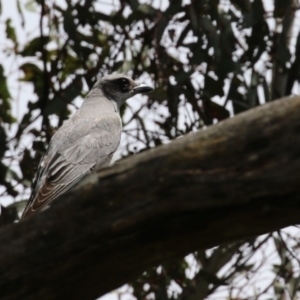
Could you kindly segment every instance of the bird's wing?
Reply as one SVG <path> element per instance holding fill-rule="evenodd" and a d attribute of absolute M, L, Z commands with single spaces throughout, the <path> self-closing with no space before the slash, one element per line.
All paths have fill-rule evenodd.
<path fill-rule="evenodd" d="M 22 217 L 25 217 L 42 209 L 49 204 L 49 203 L 74 185 L 94 169 L 98 169 L 107 162 L 108 162 L 117 149 L 120 141 L 121 133 L 121 120 L 118 114 L 107 114 L 92 120 L 88 120 L 84 124 L 81 122 L 77 124 L 72 122 L 68 125 L 61 128 L 51 140 L 48 153 L 43 157 L 39 165 L 33 184 L 32 194 L 24 211 Z"/>

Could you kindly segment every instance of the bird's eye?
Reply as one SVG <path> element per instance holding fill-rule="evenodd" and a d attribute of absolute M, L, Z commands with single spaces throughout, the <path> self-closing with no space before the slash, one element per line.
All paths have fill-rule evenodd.
<path fill-rule="evenodd" d="M 129 81 L 127 79 L 123 78 L 120 80 L 120 83 L 124 86 L 128 86 L 129 85 Z"/>
<path fill-rule="evenodd" d="M 126 93 L 128 93 L 129 92 L 130 84 L 129 80 L 125 78 L 121 78 L 117 80 L 117 84 L 118 84 L 121 91 L 121 92 Z"/>

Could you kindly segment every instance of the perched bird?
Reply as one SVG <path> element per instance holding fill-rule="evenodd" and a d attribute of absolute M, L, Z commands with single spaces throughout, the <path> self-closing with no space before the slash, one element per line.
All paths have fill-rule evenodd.
<path fill-rule="evenodd" d="M 118 148 L 121 138 L 122 124 L 120 116 L 120 107 L 126 100 L 139 93 L 151 92 L 152 88 L 144 84 L 138 84 L 128 77 L 120 74 L 112 74 L 101 78 L 97 81 L 85 99 L 79 110 L 67 121 L 62 125 L 51 139 L 47 152 L 40 162 L 33 183 L 31 196 L 23 213 L 22 219 L 46 208 L 50 202 L 66 191 L 91 172 L 110 165 L 114 162 L 114 155 Z"/>

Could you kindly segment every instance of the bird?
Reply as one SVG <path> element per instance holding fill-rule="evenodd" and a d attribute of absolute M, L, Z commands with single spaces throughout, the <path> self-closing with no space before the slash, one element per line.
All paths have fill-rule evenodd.
<path fill-rule="evenodd" d="M 41 159 L 36 172 L 32 185 L 32 192 L 22 215 L 21 220 L 30 216 L 49 207 L 49 203 L 68 190 L 91 172 L 95 172 L 102 168 L 107 167 L 113 164 L 116 156 L 116 153 L 120 143 L 122 130 L 122 123 L 120 115 L 120 107 L 124 104 L 126 100 L 137 94 L 151 92 L 153 88 L 145 84 L 139 84 L 126 75 L 120 74 L 111 74 L 99 78 L 85 98 L 83 104 L 71 118 L 64 122 L 51 139 L 46 153 Z"/>

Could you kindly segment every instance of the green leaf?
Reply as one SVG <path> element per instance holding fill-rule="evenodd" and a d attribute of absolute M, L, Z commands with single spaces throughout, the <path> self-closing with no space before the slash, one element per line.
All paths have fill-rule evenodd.
<path fill-rule="evenodd" d="M 207 101 L 203 102 L 207 104 L 204 105 L 205 111 L 205 113 L 212 119 L 216 119 L 219 121 L 223 120 L 230 117 L 230 114 L 228 110 L 224 107 L 212 101 Z"/>
<path fill-rule="evenodd" d="M 15 45 L 17 45 L 17 41 L 16 34 L 15 30 L 11 23 L 11 19 L 10 18 L 6 20 L 6 35 L 8 39 L 12 40 Z"/>
<path fill-rule="evenodd" d="M 279 294 L 280 296 L 283 292 L 284 294 L 284 287 L 280 282 L 276 280 L 273 286 L 275 294 L 277 295 Z"/>
<path fill-rule="evenodd" d="M 253 68 L 252 73 L 250 86 L 246 94 L 247 97 L 247 101 L 249 105 L 249 107 L 254 107 L 259 104 L 258 97 L 258 93 L 257 88 L 260 82 L 259 81 L 259 75 Z"/>
<path fill-rule="evenodd" d="M 276 237 L 273 237 L 273 240 L 275 245 L 280 258 L 281 258 L 282 263 L 283 262 L 285 262 L 287 256 L 286 255 L 286 250 L 282 241 L 280 241 L 282 240 Z"/>
<path fill-rule="evenodd" d="M 17 7 L 18 12 L 21 17 L 21 24 L 24 29 L 25 22 L 24 15 L 22 9 L 21 10 L 20 0 L 18 0 L 16 1 Z"/>
<path fill-rule="evenodd" d="M 291 5 L 291 1 L 289 0 L 275 0 L 274 3 L 274 18 L 283 18 L 284 15 L 287 8 L 287 7 Z"/>
<path fill-rule="evenodd" d="M 10 107 L 8 103 L 9 97 L 10 99 L 10 94 L 8 90 L 8 88 L 6 82 L 6 77 L 4 75 L 4 69 L 2 65 L 0 65 L 0 100 L 1 98 L 4 102 L 2 103 L 7 103 L 6 109 Z"/>
<path fill-rule="evenodd" d="M 129 0 L 128 2 L 130 6 L 130 7 L 133 11 L 137 10 L 137 9 L 139 5 L 139 1 L 137 0 Z"/>
<path fill-rule="evenodd" d="M 196 12 L 195 12 L 193 7 L 191 6 L 190 6 L 188 11 L 190 19 L 190 24 L 191 22 L 192 27 L 194 30 L 198 30 L 198 25 L 199 21 L 198 23 L 199 18 L 197 17 Z"/>
<path fill-rule="evenodd" d="M 262 86 L 263 88 L 265 101 L 266 103 L 271 101 L 270 94 L 270 90 L 269 90 L 270 88 L 264 77 L 262 81 Z"/>
<path fill-rule="evenodd" d="M 0 160 L 4 155 L 5 153 L 8 148 L 6 144 L 6 137 L 7 139 L 6 133 L 3 127 L 1 125 L 0 128 Z M 1 165 L 1 159 L 0 162 L 0 184 L 1 182 L 1 178 L 5 178 L 6 170 L 6 165 L 5 167 L 2 163 Z"/>
<path fill-rule="evenodd" d="M 67 103 L 62 100 L 61 98 L 55 97 L 53 100 L 49 101 L 45 109 L 45 114 L 50 115 L 55 114 L 59 115 L 66 107 Z"/>
<path fill-rule="evenodd" d="M 41 153 L 43 156 L 46 152 L 46 146 L 44 142 L 42 141 L 37 141 L 35 140 L 32 145 L 32 149 L 36 151 L 37 152 Z"/>
<path fill-rule="evenodd" d="M 224 280 L 219 278 L 218 276 L 203 269 L 201 269 L 198 274 L 199 277 L 202 278 L 209 283 L 211 283 L 218 286 L 224 285 L 228 285 L 228 283 Z"/>
<path fill-rule="evenodd" d="M 72 40 L 76 39 L 76 27 L 74 23 L 74 18 L 71 13 L 72 12 L 68 10 L 64 12 L 63 26 L 65 31 L 69 36 Z"/>
<path fill-rule="evenodd" d="M 17 212 L 16 208 L 14 207 L 4 207 L 1 205 L 0 204 L 0 209 L 1 213 L 0 218 L 0 225 L 1 227 L 5 225 L 13 223 L 14 221 L 18 219 Z"/>
<path fill-rule="evenodd" d="M 245 95 L 240 93 L 238 90 L 239 87 L 242 86 L 244 87 L 244 82 L 243 82 L 236 76 L 234 76 L 231 81 L 231 82 L 226 102 L 229 100 L 231 100 L 233 105 L 234 113 L 235 114 L 241 113 L 242 112 L 250 108 L 248 104 L 245 100 L 246 100 L 246 96 Z"/>
<path fill-rule="evenodd" d="M 23 179 L 29 180 L 31 181 L 34 175 L 34 170 L 33 166 L 35 165 L 35 160 L 31 157 L 30 152 L 28 149 L 25 149 L 24 152 L 23 157 L 20 163 L 20 167 L 23 175 Z"/>
<path fill-rule="evenodd" d="M 205 83 L 204 90 L 208 96 L 208 97 L 212 97 L 217 95 L 222 97 L 224 95 L 223 86 L 223 82 L 220 80 L 216 80 L 213 78 L 209 76 L 206 76 L 205 79 Z"/>
<path fill-rule="evenodd" d="M 289 286 L 289 290 L 292 298 L 295 296 L 296 296 L 297 291 L 299 290 L 300 282 L 300 275 L 292 278 L 291 279 Z"/>
<path fill-rule="evenodd" d="M 20 180 L 20 178 L 18 174 L 13 170 L 8 168 L 7 170 L 6 177 L 7 180 L 12 181 L 10 180 L 15 180 L 19 182 Z"/>
<path fill-rule="evenodd" d="M 188 33 L 191 29 L 191 26 L 189 22 L 181 33 L 177 41 L 176 47 L 181 46 L 184 40 Z"/>
<path fill-rule="evenodd" d="M 177 83 L 180 84 L 184 82 L 189 79 L 193 72 L 194 71 L 186 72 L 184 70 L 180 70 L 180 71 L 174 74 L 176 79 Z"/>
<path fill-rule="evenodd" d="M 159 44 L 160 42 L 162 37 L 165 30 L 169 23 L 167 19 L 163 16 L 162 16 L 158 23 L 157 28 L 156 38 L 158 42 Z"/>
<path fill-rule="evenodd" d="M 2 65 L 0 65 L 0 125 L 2 121 L 3 122 L 10 124 L 16 122 L 15 118 L 11 115 L 11 106 L 10 104 L 11 96 L 9 92 L 6 80 L 6 78 L 4 75 L 4 70 Z"/>
<path fill-rule="evenodd" d="M 172 0 L 170 1 L 169 2 L 169 7 L 165 10 L 164 15 L 169 17 L 170 18 L 176 14 L 181 11 L 182 7 L 182 0 Z"/>
<path fill-rule="evenodd" d="M 230 0 L 230 2 L 234 5 L 236 9 L 240 10 L 244 13 L 249 11 L 251 7 L 251 5 L 249 0 Z"/>
<path fill-rule="evenodd" d="M 16 209 L 18 214 L 21 214 L 25 208 L 28 201 L 29 200 L 21 200 L 23 201 L 19 201 L 15 202 L 12 204 L 6 207 L 7 208 L 14 208 Z"/>
<path fill-rule="evenodd" d="M 19 80 L 22 81 L 32 82 L 34 87 L 34 91 L 40 100 L 43 97 L 45 84 L 44 79 L 43 72 L 36 64 L 32 63 L 25 63 L 19 67 L 24 73 L 24 77 Z"/>
<path fill-rule="evenodd" d="M 41 41 L 41 37 L 39 36 L 33 39 L 28 43 L 26 45 L 23 50 L 23 51 L 20 52 L 21 55 L 26 56 L 36 56 L 36 55 L 39 51 L 40 53 L 42 48 Z"/>
<path fill-rule="evenodd" d="M 25 76 L 22 79 L 21 77 L 21 81 L 35 81 L 33 80 L 37 77 L 41 78 L 40 76 L 42 75 L 42 71 L 36 64 L 30 63 L 24 63 L 24 64 L 20 66 L 20 68 L 24 73 Z"/>
<path fill-rule="evenodd" d="M 190 45 L 191 53 L 192 51 L 192 56 L 190 60 L 190 63 L 193 65 L 198 65 L 204 62 L 208 59 L 208 54 L 206 50 L 199 48 L 200 47 L 196 44 L 192 44 L 194 45 Z"/>
<path fill-rule="evenodd" d="M 252 11 L 254 18 L 258 21 L 263 22 L 265 19 L 265 11 L 264 6 L 262 0 L 254 0 L 252 4 Z"/>
<path fill-rule="evenodd" d="M 155 10 L 151 5 L 145 4 L 140 4 L 138 7 L 138 11 L 145 15 L 151 16 L 154 15 L 155 11 Z"/>
<path fill-rule="evenodd" d="M 111 16 L 105 14 L 101 12 L 94 12 L 95 16 L 95 17 L 98 21 L 102 20 L 100 21 L 105 21 L 110 22 L 111 20 Z M 82 17 L 86 18 L 86 14 L 85 13 Z M 79 11 L 79 15 L 80 17 L 80 13 Z"/>
<path fill-rule="evenodd" d="M 37 12 L 37 1 L 33 0 L 28 0 L 25 4 L 25 8 L 30 12 Z"/>
<path fill-rule="evenodd" d="M 71 103 L 75 98 L 81 94 L 82 88 L 83 87 L 82 82 L 81 75 L 76 75 L 75 79 L 63 90 L 61 90 L 60 94 L 52 100 L 48 102 L 48 103 L 45 109 L 45 113 L 49 115 L 54 114 L 61 115 L 67 108 L 68 103 Z"/>

